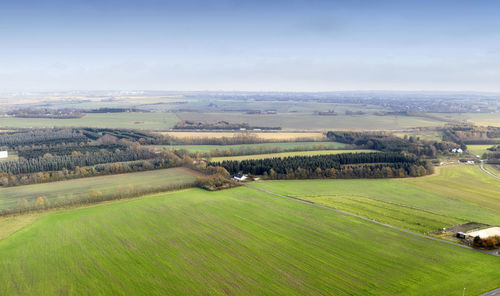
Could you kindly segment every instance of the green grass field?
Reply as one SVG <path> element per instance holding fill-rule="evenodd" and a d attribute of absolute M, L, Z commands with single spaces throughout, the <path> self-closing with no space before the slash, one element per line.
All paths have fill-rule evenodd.
<path fill-rule="evenodd" d="M 266 181 L 255 183 L 255 185 L 273 192 L 309 200 L 332 207 L 354 212 L 367 217 L 397 226 L 422 232 L 434 231 L 438 228 L 445 227 L 464 221 L 472 221 L 495 225 L 500 225 L 500 181 L 482 172 L 478 166 L 469 166 L 442 167 L 436 175 L 416 178 L 372 180 L 305 180 L 283 181 Z"/>
<path fill-rule="evenodd" d="M 474 155 L 479 155 L 481 158 L 484 153 L 488 152 L 487 148 L 489 148 L 493 146 L 493 145 L 489 144 L 491 145 L 467 145 L 467 151 L 468 151 Z"/>
<path fill-rule="evenodd" d="M 379 200 L 367 197 L 354 195 L 327 195 L 323 196 L 306 197 L 302 199 L 314 201 L 316 203 L 333 208 L 342 210 L 394 226 L 421 233 L 426 233 L 435 232 L 443 228 L 466 223 L 468 221 L 442 215 L 431 212 L 418 209 L 411 207 Z"/>
<path fill-rule="evenodd" d="M 31 118 L 0 117 L 0 127 L 9 128 L 13 128 L 66 127 L 86 127 L 109 128 L 123 128 L 140 129 L 163 130 L 172 128 L 179 119 L 173 113 L 148 113 L 132 112 L 130 113 L 118 113 L 88 114 L 82 118 L 74 119 L 53 119 Z"/>
<path fill-rule="evenodd" d="M 495 174 L 500 177 L 500 165 L 497 165 L 485 164 L 485 168 L 491 172 Z"/>
<path fill-rule="evenodd" d="M 421 117 L 401 116 L 377 116 L 373 115 L 353 116 L 337 115 L 339 116 L 319 116 L 311 114 L 285 113 L 280 113 L 272 115 L 262 115 L 235 113 L 192 113 L 177 113 L 176 115 L 183 120 L 188 120 L 214 122 L 224 120 L 233 123 L 238 123 L 245 122 L 252 126 L 257 126 L 280 127 L 284 130 L 334 130 L 345 129 L 350 130 L 354 129 L 369 130 L 393 130 L 416 127 L 437 126 L 442 126 L 444 122 Z"/>
<path fill-rule="evenodd" d="M 431 141 L 442 141 L 442 133 L 443 132 L 430 130 L 431 131 L 426 131 L 410 130 L 412 131 L 401 132 L 395 133 L 395 135 L 402 138 L 406 135 L 409 136 L 418 137 L 421 139 Z"/>
<path fill-rule="evenodd" d="M 452 119 L 454 120 L 461 121 L 466 120 L 476 125 L 485 126 L 500 126 L 500 117 L 498 113 L 447 113 L 445 114 L 441 113 L 436 113 L 431 115 L 441 117 L 448 119 Z"/>
<path fill-rule="evenodd" d="M 365 150 L 357 149 L 353 149 L 349 150 L 328 150 L 306 151 L 300 151 L 277 153 L 264 154 L 248 155 L 237 156 L 223 157 L 215 157 L 210 160 L 216 162 L 227 160 L 239 161 L 243 160 L 252 159 L 278 158 L 297 156 L 303 156 L 326 155 L 332 154 L 351 153 L 359 153 L 376 152 L 376 150 L 364 149 Z"/>
<path fill-rule="evenodd" d="M 171 149 L 185 149 L 191 152 L 197 152 L 208 153 L 216 149 L 223 151 L 227 149 L 244 149 L 267 148 L 280 148 L 284 150 L 289 149 L 293 149 L 297 148 L 304 149 L 311 149 L 315 148 L 316 150 L 327 149 L 340 149 L 344 148 L 348 145 L 346 144 L 334 142 L 285 142 L 281 143 L 272 143 L 252 144 L 230 145 L 164 145 L 156 145 L 152 147 Z"/>
<path fill-rule="evenodd" d="M 493 178 L 482 171 L 478 165 L 474 166 L 469 166 L 464 165 L 445 168 L 440 169 L 440 174 L 430 177 L 402 179 L 400 182 L 453 199 L 481 206 L 486 209 L 494 210 L 500 213 L 500 180 Z"/>
<path fill-rule="evenodd" d="M 182 168 L 174 168 L 172 169 L 167 169 L 125 174 L 103 176 L 70 180 L 57 182 L 0 188 L 0 209 L 12 208 L 19 206 L 20 201 L 26 200 L 28 203 L 32 203 L 39 195 L 45 197 L 50 201 L 64 201 L 77 198 L 82 195 L 87 197 L 91 189 L 101 191 L 103 195 L 116 192 L 120 190 L 127 190 L 130 186 L 136 189 L 159 186 L 170 184 L 181 184 L 192 183 L 195 179 L 195 172 Z"/>
<path fill-rule="evenodd" d="M 461 295 L 464 286 L 469 296 L 500 287 L 500 271 L 498 258 L 478 252 L 410 235 L 362 220 L 309 205 L 279 198 L 248 188 L 238 188 L 217 192 L 209 192 L 193 189 L 69 210 L 48 213 L 0 241 L 0 295 L 278 295 Z"/>

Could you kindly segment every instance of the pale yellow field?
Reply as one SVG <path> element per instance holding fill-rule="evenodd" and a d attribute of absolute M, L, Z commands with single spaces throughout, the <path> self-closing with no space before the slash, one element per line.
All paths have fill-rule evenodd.
<path fill-rule="evenodd" d="M 466 120 L 476 125 L 483 126 L 500 126 L 500 113 L 456 113 L 440 114 L 432 113 L 431 115 L 459 121 Z"/>
<path fill-rule="evenodd" d="M 219 157 L 215 157 L 210 160 L 216 162 L 225 161 L 223 160 L 230 161 L 228 160 L 235 161 L 239 161 L 251 159 L 281 158 L 285 157 L 302 156 L 327 155 L 333 154 L 352 153 L 361 153 L 376 152 L 376 150 L 364 149 L 365 150 L 358 149 L 353 150 L 328 150 L 306 151 L 297 151 L 291 152 L 273 153 L 265 154 L 247 155 L 237 156 Z"/>
<path fill-rule="evenodd" d="M 168 135 L 173 137 L 182 138 L 212 138 L 233 137 L 239 135 L 248 134 L 256 136 L 262 139 L 269 140 L 279 140 L 277 141 L 289 140 L 291 141 L 305 138 L 317 140 L 325 140 L 326 138 L 324 134 L 320 132 L 172 132 L 160 132 L 160 134 Z"/>
<path fill-rule="evenodd" d="M 487 114 L 472 114 L 468 116 L 468 120 L 472 122 L 477 125 L 484 126 L 500 126 L 500 114 L 496 113 L 491 113 Z"/>

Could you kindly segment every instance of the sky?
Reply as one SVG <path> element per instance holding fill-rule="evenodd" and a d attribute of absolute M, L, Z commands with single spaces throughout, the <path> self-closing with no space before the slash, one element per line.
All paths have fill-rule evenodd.
<path fill-rule="evenodd" d="M 181 1 L 49 0 L 0 0 L 0 91 L 91 90 L 231 90 L 264 91 L 417 90 L 500 92 L 500 1 L 474 0 L 410 0 L 388 1 L 381 0 L 309 1 L 261 1 L 185 0 Z"/>

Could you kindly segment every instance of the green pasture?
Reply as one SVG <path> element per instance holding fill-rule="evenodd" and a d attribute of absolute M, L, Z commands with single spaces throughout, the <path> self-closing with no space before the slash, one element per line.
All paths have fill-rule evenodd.
<path fill-rule="evenodd" d="M 32 118 L 0 117 L 0 127 L 7 128 L 31 128 L 54 127 L 84 127 L 107 128 L 121 128 L 140 129 L 163 130 L 172 128 L 178 121 L 177 117 L 171 113 L 156 113 L 127 112 L 123 113 L 96 113 L 88 114 L 81 118 L 71 119 L 54 119 Z"/>
<path fill-rule="evenodd" d="M 276 197 L 253 189 L 241 188 L 215 192 L 192 189 L 68 210 L 47 213 L 0 241 L 0 295 L 348 295 L 460 295 L 465 287 L 468 295 L 475 295 L 500 287 L 500 271 L 498 258 L 478 252 L 411 235 L 359 219 L 301 203 Z"/>
<path fill-rule="evenodd" d="M 395 133 L 396 136 L 403 138 L 405 135 L 410 136 L 417 137 L 423 140 L 434 141 L 438 141 L 438 142 L 442 141 L 442 132 L 438 131 L 430 130 L 429 131 L 425 130 L 419 131 L 421 130 L 410 130 L 408 131 Z"/>
<path fill-rule="evenodd" d="M 411 178 L 399 180 L 403 183 L 453 199 L 481 206 L 486 209 L 494 210 L 500 213 L 500 180 L 496 179 L 482 171 L 478 165 L 473 166 L 467 165 L 445 167 L 440 169 L 440 173 L 429 177 L 419 178 Z"/>
<path fill-rule="evenodd" d="M 500 165 L 486 164 L 485 163 L 485 168 L 491 172 L 495 174 L 500 177 Z"/>
<path fill-rule="evenodd" d="M 437 113 L 431 115 L 436 116 L 449 120 L 464 121 L 468 121 L 476 125 L 485 126 L 500 126 L 500 114 L 496 113 Z"/>
<path fill-rule="evenodd" d="M 421 117 L 388 115 L 384 116 L 369 115 L 353 116 L 340 115 L 334 116 L 320 116 L 312 114 L 296 113 L 260 114 L 228 113 L 207 113 L 185 112 L 176 114 L 180 119 L 207 122 L 215 122 L 223 120 L 232 123 L 247 123 L 251 126 L 280 127 L 284 130 L 351 130 L 355 129 L 364 130 L 393 130 L 416 127 L 437 126 L 442 126 L 444 122 Z"/>
<path fill-rule="evenodd" d="M 168 169 L 113 175 L 102 176 L 47 183 L 9 187 L 0 187 L 0 209 L 13 208 L 20 206 L 24 200 L 31 204 L 37 197 L 42 196 L 50 201 L 63 201 L 75 199 L 82 195 L 87 196 L 91 190 L 98 190 L 105 194 L 114 193 L 120 190 L 124 191 L 128 190 L 152 187 L 157 187 L 172 184 L 181 184 L 192 183 L 195 179 L 195 173 L 187 169 L 181 168 Z"/>
<path fill-rule="evenodd" d="M 305 151 L 299 151 L 276 153 L 263 154 L 247 155 L 236 156 L 222 157 L 215 157 L 210 160 L 216 162 L 227 160 L 239 161 L 251 159 L 281 158 L 285 157 L 302 156 L 327 155 L 333 154 L 352 153 L 361 153 L 376 152 L 376 150 L 364 149 L 352 149 L 348 150 L 327 150 Z"/>
<path fill-rule="evenodd" d="M 329 149 L 340 149 L 344 148 L 348 145 L 346 144 L 334 142 L 283 142 L 279 143 L 269 143 L 251 144 L 229 145 L 155 145 L 151 147 L 170 149 L 184 149 L 194 153 L 196 152 L 207 153 L 215 150 L 226 151 L 227 149 L 234 150 L 244 150 L 274 148 L 278 148 L 283 150 L 296 149 L 309 150 L 314 149 L 318 150 Z"/>
<path fill-rule="evenodd" d="M 273 192 L 318 202 L 326 205 L 359 213 L 389 224 L 393 223 L 402 227 L 425 232 L 448 226 L 455 221 L 470 221 L 496 225 L 500 225 L 500 181 L 482 172 L 478 166 L 467 166 L 442 167 L 435 175 L 416 178 L 387 179 L 323 180 L 265 181 L 254 183 L 254 185 Z M 409 213 L 407 217 L 398 213 Z"/>
<path fill-rule="evenodd" d="M 206 111 L 215 112 L 223 110 L 229 111 L 232 110 L 258 110 L 262 111 L 269 110 L 275 110 L 280 113 L 306 113 L 310 114 L 318 111 L 333 110 L 339 114 L 345 114 L 346 110 L 355 111 L 362 111 L 367 113 L 371 113 L 379 111 L 390 111 L 379 106 L 366 104 L 356 104 L 334 103 L 307 101 L 308 102 L 294 100 L 288 101 L 274 100 L 276 101 L 268 100 L 264 101 L 256 100 L 228 99 L 229 98 L 220 99 L 212 97 L 204 97 L 202 96 L 198 98 L 186 98 L 186 104 L 169 106 L 172 109 L 193 109 L 198 110 L 201 112 Z"/>
<path fill-rule="evenodd" d="M 468 151 L 474 155 L 479 155 L 481 158 L 485 152 L 492 152 L 487 150 L 487 149 L 495 145 L 489 145 L 467 145 L 467 151 Z"/>
<path fill-rule="evenodd" d="M 456 218 L 450 217 L 411 207 L 362 196 L 352 195 L 324 195 L 326 196 L 303 197 L 303 199 L 312 201 L 318 204 L 345 211 L 365 217 L 394 226 L 417 232 L 424 233 L 436 232 L 443 228 L 466 223 L 468 221 Z"/>

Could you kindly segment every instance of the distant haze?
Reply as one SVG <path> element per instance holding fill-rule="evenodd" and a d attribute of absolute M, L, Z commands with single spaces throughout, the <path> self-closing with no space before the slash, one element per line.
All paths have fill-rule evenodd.
<path fill-rule="evenodd" d="M 152 0 L 138 1 L 98 0 L 76 1 L 35 1 L 3 1 L 0 5 L 0 91 L 118 89 L 291 91 L 384 90 L 424 90 L 500 92 L 500 1 L 425 1 L 348 1 L 166 1 Z"/>

